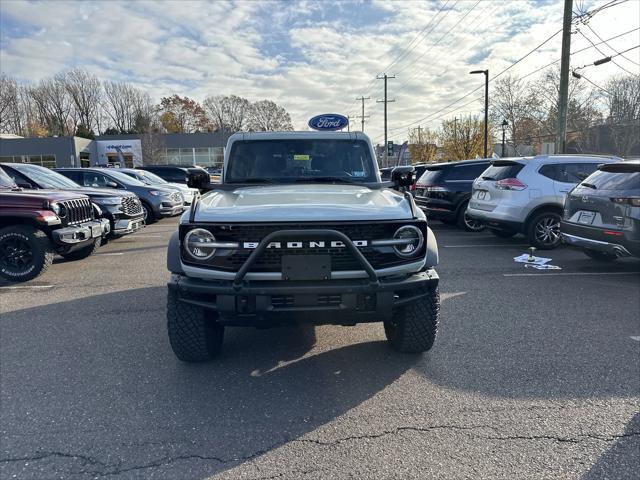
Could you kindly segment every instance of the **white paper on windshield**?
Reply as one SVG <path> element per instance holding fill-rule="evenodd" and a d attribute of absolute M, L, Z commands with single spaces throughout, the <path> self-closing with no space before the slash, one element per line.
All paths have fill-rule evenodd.
<path fill-rule="evenodd" d="M 514 257 L 514 261 L 520 263 L 534 264 L 539 265 L 543 265 L 551 261 L 551 258 L 537 257 L 535 256 L 531 257 L 531 262 L 529 254 L 523 254 L 517 257 Z"/>

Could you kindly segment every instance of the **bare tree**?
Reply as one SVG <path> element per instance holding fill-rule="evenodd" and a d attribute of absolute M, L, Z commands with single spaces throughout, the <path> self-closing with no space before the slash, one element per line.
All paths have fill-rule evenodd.
<path fill-rule="evenodd" d="M 97 131 L 99 124 L 99 112 L 102 93 L 102 87 L 100 82 L 97 77 L 81 69 L 75 69 L 68 72 L 65 77 L 65 86 L 75 106 L 79 122 L 87 131 Z"/>
<path fill-rule="evenodd" d="M 112 129 L 120 133 L 144 133 L 143 128 L 147 126 L 151 128 L 154 116 L 152 104 L 150 97 L 147 93 L 127 83 L 108 81 L 103 84 L 104 92 L 104 96 L 102 104 L 103 109 L 110 121 Z"/>
<path fill-rule="evenodd" d="M 509 75 L 498 80 L 494 84 L 491 98 L 491 119 L 495 127 L 501 125 L 505 119 L 508 124 L 505 129 L 514 145 L 523 144 L 531 142 L 531 137 L 537 129 L 532 130 L 540 102 L 538 97 L 528 84 L 517 77 Z"/>
<path fill-rule="evenodd" d="M 283 107 L 279 106 L 274 102 L 269 100 L 262 100 L 254 103 L 251 106 L 250 114 L 248 122 L 248 129 L 251 131 L 288 131 L 293 130 L 290 115 Z"/>
<path fill-rule="evenodd" d="M 215 129 L 233 133 L 246 130 L 247 124 L 251 110 L 251 105 L 248 100 L 238 96 L 232 95 L 228 96 L 210 96 L 205 99 L 203 103 L 204 110 L 211 124 Z"/>
<path fill-rule="evenodd" d="M 606 85 L 605 104 L 607 108 L 607 121 L 611 139 L 619 155 L 627 156 L 640 146 L 640 77 L 629 76 L 611 79 Z"/>
<path fill-rule="evenodd" d="M 5 133 L 11 133 L 18 134 L 22 131 L 21 116 L 19 100 L 19 85 L 15 79 L 10 78 L 3 74 L 0 77 L 0 132 Z"/>
<path fill-rule="evenodd" d="M 30 94 L 38 114 L 39 120 L 41 124 L 45 125 L 50 135 L 73 136 L 77 125 L 77 113 L 73 101 L 66 88 L 66 79 L 65 74 L 61 73 L 52 78 L 42 80 L 37 86 L 30 89 Z"/>

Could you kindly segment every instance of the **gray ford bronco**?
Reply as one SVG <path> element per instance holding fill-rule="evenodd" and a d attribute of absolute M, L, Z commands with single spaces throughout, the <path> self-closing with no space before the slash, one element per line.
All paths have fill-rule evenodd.
<path fill-rule="evenodd" d="M 435 341 L 439 312 L 438 276 L 434 268 L 438 262 L 437 243 L 424 215 L 406 189 L 414 180 L 413 167 L 397 167 L 390 181 L 382 183 L 370 140 L 362 133 L 323 132 L 271 132 L 267 133 L 238 133 L 228 138 L 221 183 L 195 201 L 182 216 L 179 227 L 170 240 L 167 263 L 171 276 L 168 286 L 167 320 L 170 343 L 177 358 L 188 362 L 207 361 L 221 350 L 225 326 L 266 327 L 299 323 L 350 325 L 365 322 L 383 322 L 389 345 L 401 352 L 422 352 L 430 349 Z"/>

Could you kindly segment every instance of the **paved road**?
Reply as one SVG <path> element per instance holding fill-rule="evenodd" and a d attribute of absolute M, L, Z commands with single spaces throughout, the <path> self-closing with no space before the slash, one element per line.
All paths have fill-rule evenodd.
<path fill-rule="evenodd" d="M 525 250 L 523 239 L 500 240 L 488 234 L 467 234 L 442 225 L 434 225 L 441 249 L 442 324 L 435 348 L 424 356 L 405 356 L 389 351 L 380 325 L 230 331 L 221 358 L 207 365 L 183 365 L 172 356 L 165 331 L 165 245 L 177 222 L 173 218 L 148 227 L 142 233 L 108 244 L 96 256 L 76 264 L 61 261 L 38 280 L 17 288 L 0 286 L 1 436 L 0 477 L 25 479 L 84 478 L 224 479 L 541 478 L 632 478 L 640 469 L 640 341 L 640 305 L 640 262 L 631 259 L 600 266 L 574 250 L 562 249 L 549 254 L 561 271 L 537 273 L 511 260 Z"/>

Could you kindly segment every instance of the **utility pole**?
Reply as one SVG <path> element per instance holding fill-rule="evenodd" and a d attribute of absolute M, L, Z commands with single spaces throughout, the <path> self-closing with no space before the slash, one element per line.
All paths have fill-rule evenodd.
<path fill-rule="evenodd" d="M 573 0 L 564 0 L 564 9 L 561 58 L 560 83 L 559 89 L 558 110 L 556 137 L 556 153 L 565 153 L 566 139 L 566 132 L 568 97 L 568 89 L 570 60 L 571 28 Z"/>
<path fill-rule="evenodd" d="M 364 133 L 365 118 L 369 118 L 369 115 L 365 116 L 365 106 L 364 104 L 365 100 L 370 100 L 371 97 L 367 97 L 361 96 L 363 97 L 356 98 L 356 100 L 360 100 L 362 103 L 362 112 L 360 116 L 356 116 L 356 118 L 361 118 L 361 131 Z"/>
<path fill-rule="evenodd" d="M 384 100 L 377 100 L 377 103 L 384 103 L 384 137 L 385 159 L 385 166 L 388 166 L 389 161 L 388 152 L 388 140 L 387 117 L 387 104 L 391 102 L 395 102 L 395 100 L 389 100 L 387 94 L 387 80 L 396 78 L 394 76 L 389 76 L 385 73 L 382 77 L 377 75 L 376 79 L 384 79 Z"/>
<path fill-rule="evenodd" d="M 347 126 L 348 130 L 349 133 L 350 131 L 350 127 L 351 119 L 354 117 L 348 116 L 347 115 L 348 122 Z"/>

